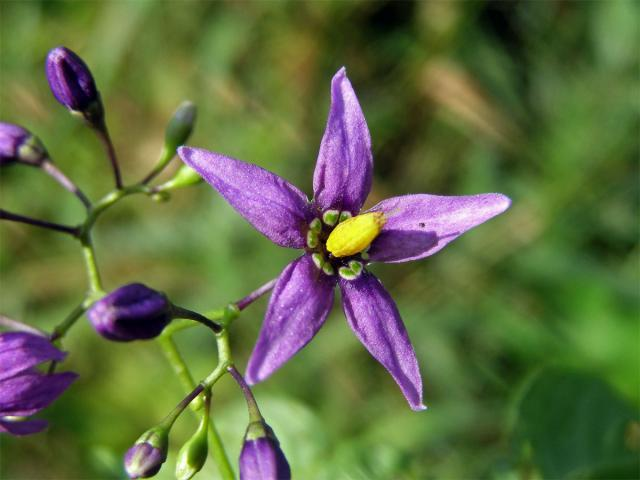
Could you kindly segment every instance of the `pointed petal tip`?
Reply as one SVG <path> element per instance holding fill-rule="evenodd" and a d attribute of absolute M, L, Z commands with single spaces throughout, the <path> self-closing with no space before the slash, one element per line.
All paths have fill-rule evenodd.
<path fill-rule="evenodd" d="M 495 197 L 497 206 L 501 213 L 507 210 L 511 206 L 512 202 L 512 200 L 507 196 L 503 194 L 497 193 L 494 194 Z"/>
<path fill-rule="evenodd" d="M 411 409 L 417 412 L 420 411 L 424 411 L 428 409 L 428 407 L 422 403 L 421 403 L 417 405 L 411 405 Z"/>

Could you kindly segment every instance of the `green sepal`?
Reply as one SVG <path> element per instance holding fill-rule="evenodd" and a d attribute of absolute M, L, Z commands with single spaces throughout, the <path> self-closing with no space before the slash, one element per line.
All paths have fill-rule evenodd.
<path fill-rule="evenodd" d="M 18 161 L 33 165 L 40 165 L 48 156 L 46 149 L 40 139 L 34 135 L 32 135 L 27 139 L 18 147 L 16 156 Z"/>
<path fill-rule="evenodd" d="M 169 432 L 171 426 L 159 425 L 152 428 L 143 433 L 136 441 L 135 444 L 147 443 L 163 452 L 167 452 L 168 448 Z"/>

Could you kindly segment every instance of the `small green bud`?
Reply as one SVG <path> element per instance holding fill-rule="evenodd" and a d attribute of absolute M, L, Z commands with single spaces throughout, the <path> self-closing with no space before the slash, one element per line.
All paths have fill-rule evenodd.
<path fill-rule="evenodd" d="M 165 147 L 173 156 L 178 146 L 185 144 L 192 132 L 195 123 L 197 110 L 196 106 L 191 101 L 186 101 L 180 104 L 167 125 L 165 133 Z"/>
<path fill-rule="evenodd" d="M 175 475 L 177 480 L 190 480 L 195 474 L 201 470 L 205 463 L 208 453 L 208 415 L 205 411 L 198 428 L 192 437 L 183 445 L 178 454 Z"/>

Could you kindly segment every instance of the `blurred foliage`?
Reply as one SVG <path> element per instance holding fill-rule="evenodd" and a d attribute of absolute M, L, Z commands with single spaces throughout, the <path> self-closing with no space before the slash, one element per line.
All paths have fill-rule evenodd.
<path fill-rule="evenodd" d="M 368 203 L 412 191 L 457 195 L 496 191 L 512 196 L 513 208 L 432 257 L 416 263 L 372 267 L 395 297 L 417 351 L 424 377 L 428 412 L 412 413 L 391 378 L 368 354 L 349 331 L 338 306 L 317 338 L 284 368 L 255 390 L 265 415 L 277 433 L 297 479 L 561 478 L 567 476 L 603 478 L 627 476 L 636 466 L 615 463 L 638 455 L 639 355 L 638 290 L 639 2 L 620 0 L 584 2 L 160 2 L 152 1 L 72 2 L 0 2 L 0 118 L 26 126 L 41 137 L 59 165 L 95 199 L 106 192 L 113 180 L 95 137 L 52 99 L 42 69 L 47 50 L 62 43 L 79 53 L 92 68 L 107 108 L 107 118 L 128 182 L 143 178 L 158 158 L 167 119 L 183 99 L 193 100 L 200 112 L 192 143 L 262 165 L 310 191 L 312 171 L 329 104 L 329 83 L 334 72 L 346 65 L 371 129 L 375 162 L 374 188 Z M 98 255 L 108 289 L 135 280 L 165 291 L 179 304 L 205 311 L 240 297 L 277 274 L 296 253 L 271 245 L 205 185 L 174 193 L 171 202 L 158 205 L 146 198 L 129 198 L 102 218 L 96 232 Z M 67 368 L 80 372 L 80 380 L 43 415 L 53 423 L 46 433 L 23 439 L 0 437 L 0 476 L 4 479 L 122 479 L 121 455 L 142 431 L 159 421 L 183 394 L 155 343 L 112 344 L 100 339 L 84 320 L 66 338 Z M 80 299 L 86 283 L 76 242 L 19 224 L 0 224 L 0 311 L 43 328 L 53 327 Z M 59 222 L 76 223 L 83 217 L 79 203 L 34 169 L 11 168 L 2 171 L 0 203 L 6 209 Z M 215 389 L 213 412 L 235 460 L 247 420 L 240 394 L 226 377 Z M 232 329 L 233 346 L 239 366 L 246 363 L 267 303 L 263 299 L 245 312 Z M 197 378 L 206 374 L 215 362 L 214 340 L 198 331 L 181 334 L 178 340 Z M 188 414 L 175 427 L 169 459 L 158 478 L 171 478 L 177 450 L 197 426 Z M 198 478 L 218 478 L 211 461 Z M 555 367 L 531 381 L 529 375 L 548 364 Z"/>

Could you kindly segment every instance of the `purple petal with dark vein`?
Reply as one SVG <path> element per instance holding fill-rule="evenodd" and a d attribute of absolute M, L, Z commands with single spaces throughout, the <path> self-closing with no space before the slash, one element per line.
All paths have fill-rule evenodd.
<path fill-rule="evenodd" d="M 308 223 L 311 219 L 308 201 L 304 193 L 282 178 L 260 167 L 201 149 L 180 146 L 178 153 L 184 162 L 197 172 L 226 199 L 229 204 L 234 208 L 259 231 L 275 243 L 284 247 L 303 248 L 306 243 L 305 237 Z"/>
<path fill-rule="evenodd" d="M 320 148 L 313 179 L 314 199 L 321 210 L 334 209 L 350 211 L 354 215 L 358 213 L 371 189 L 373 164 L 369 131 L 362 110 L 343 66 L 332 79 L 331 92 L 331 104 L 327 124 Z"/>
<path fill-rule="evenodd" d="M 340 278 L 343 306 L 348 323 L 358 338 L 376 360 L 380 362 L 389 372 L 397 383 L 413 411 L 426 409 L 422 402 L 422 381 L 415 353 L 394 301 L 377 278 L 366 271 L 359 278 L 349 281 Z"/>
<path fill-rule="evenodd" d="M 22 436 L 37 433 L 43 430 L 47 427 L 48 423 L 46 420 L 38 419 L 15 421 L 0 418 L 0 433 L 6 433 L 17 436 Z"/>
<path fill-rule="evenodd" d="M 0 380 L 12 377 L 40 363 L 51 360 L 62 361 L 65 357 L 67 353 L 62 352 L 52 345 L 48 339 L 42 336 L 24 332 L 5 332 L 0 334 Z"/>
<path fill-rule="evenodd" d="M 0 416 L 29 416 L 46 407 L 62 394 L 79 375 L 69 372 L 46 375 L 36 372 L 29 372 L 0 381 Z"/>
<path fill-rule="evenodd" d="M 416 260 L 434 254 L 463 233 L 501 213 L 508 209 L 511 203 L 509 197 L 496 193 L 467 196 L 442 196 L 419 194 L 394 197 L 381 202 L 368 211 L 384 211 L 387 220 L 379 236 L 372 242 L 369 252 L 372 261 L 395 263 Z"/>
<path fill-rule="evenodd" d="M 246 375 L 246 379 L 251 385 L 264 380 L 287 361 L 311 340 L 323 324 L 333 304 L 335 280 L 335 276 L 329 277 L 316 268 L 310 256 L 306 254 L 288 265 L 280 275 L 272 293 L 259 337 L 248 364 Z"/>

